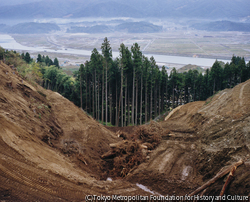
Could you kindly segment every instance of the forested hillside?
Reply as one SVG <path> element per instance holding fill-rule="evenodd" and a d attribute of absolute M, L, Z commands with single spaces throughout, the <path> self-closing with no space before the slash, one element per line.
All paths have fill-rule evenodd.
<path fill-rule="evenodd" d="M 58 25 L 51 23 L 40 23 L 31 22 L 27 23 L 20 23 L 11 27 L 7 27 L 4 29 L 2 29 L 2 32 L 14 34 L 35 34 L 48 33 L 52 31 L 59 31 L 60 29 Z"/>
<path fill-rule="evenodd" d="M 120 57 L 112 59 L 112 49 L 107 38 L 105 38 L 101 47 L 101 54 L 94 48 L 90 60 L 80 66 L 79 71 L 76 71 L 72 77 L 63 72 L 59 65 L 56 57 L 53 61 L 47 56 L 38 55 L 37 61 L 32 61 L 28 53 L 20 55 L 14 52 L 1 49 L 0 55 L 0 59 L 4 59 L 7 64 L 14 64 L 17 68 L 22 76 L 29 79 L 37 82 L 44 87 L 51 90 L 56 91 L 72 101 L 78 106 L 82 108 L 94 118 L 102 123 L 122 126 L 131 125 L 138 125 L 149 121 L 172 107 L 199 100 L 205 100 L 217 92 L 226 88 L 231 88 L 240 83 L 245 81 L 250 78 L 250 61 L 247 65 L 244 59 L 238 56 L 233 56 L 230 64 L 228 63 L 222 67 L 221 62 L 216 61 L 210 69 L 206 69 L 204 74 L 200 73 L 196 70 L 191 70 L 179 74 L 174 67 L 169 76 L 165 67 L 158 67 L 153 57 L 149 58 L 145 57 L 140 50 L 140 46 L 136 43 L 130 49 L 123 44 L 119 45 Z"/>

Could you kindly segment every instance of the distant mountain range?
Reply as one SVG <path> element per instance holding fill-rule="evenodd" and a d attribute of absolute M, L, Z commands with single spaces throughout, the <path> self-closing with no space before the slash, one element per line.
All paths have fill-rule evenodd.
<path fill-rule="evenodd" d="M 115 0 L 91 0 L 93 1 L 85 0 L 45 0 L 41 1 L 35 0 L 29 0 L 28 3 L 22 3 L 26 1 L 19 1 L 11 0 L 9 6 L 6 2 L 0 5 L 0 19 L 8 19 L 53 18 L 72 17 L 70 18 L 87 17 L 145 17 L 168 18 L 168 17 L 185 18 L 224 19 L 235 19 L 244 18 L 250 15 L 250 0 L 152 0 Z"/>
<path fill-rule="evenodd" d="M 53 31 L 57 31 L 60 30 L 59 26 L 55 24 L 51 23 L 41 23 L 29 22 L 27 23 L 20 23 L 16 25 L 12 26 L 8 26 L 4 24 L 0 24 L 0 32 L 4 33 L 19 34 L 34 34 L 49 33 Z"/>
<path fill-rule="evenodd" d="M 214 21 L 216 22 L 202 23 L 198 23 L 193 25 L 192 27 L 198 30 L 215 31 L 237 31 L 246 32 L 250 32 L 250 23 L 242 23 L 227 21 Z"/>
<path fill-rule="evenodd" d="M 162 27 L 160 26 L 155 25 L 151 23 L 145 22 L 141 21 L 143 22 L 128 22 L 122 23 L 116 26 L 97 25 L 91 26 L 82 27 L 76 26 L 71 26 L 71 28 L 66 30 L 69 33 L 106 33 L 110 32 L 119 31 L 131 33 L 153 33 L 162 31 Z"/>

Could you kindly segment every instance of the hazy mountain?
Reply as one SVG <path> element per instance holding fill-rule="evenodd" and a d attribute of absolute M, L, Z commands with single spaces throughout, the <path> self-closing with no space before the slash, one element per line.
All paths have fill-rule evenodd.
<path fill-rule="evenodd" d="M 0 7 L 0 18 L 5 19 L 16 19 L 25 18 L 23 19 L 32 18 L 50 18 L 63 17 L 68 14 L 70 14 L 72 10 L 76 10 L 76 8 L 78 8 L 79 3 L 72 1 L 64 1 L 60 2 L 59 0 L 45 0 L 47 1 L 42 1 L 29 3 L 18 5 L 8 6 L 4 6 Z"/>
<path fill-rule="evenodd" d="M 84 26 L 86 27 L 78 26 L 71 26 L 71 28 L 69 29 L 67 29 L 67 33 L 106 33 L 116 31 L 121 31 L 131 33 L 153 33 L 162 31 L 162 27 L 160 26 L 155 25 L 151 23 L 145 22 L 125 22 L 115 26 L 98 25 L 90 26 Z"/>
<path fill-rule="evenodd" d="M 144 17 L 144 14 L 140 11 L 138 9 L 134 8 L 131 6 L 113 1 L 107 1 L 105 2 L 98 3 L 94 4 L 91 4 L 85 7 L 82 7 L 81 10 L 80 10 L 75 13 L 73 13 L 73 17 L 118 17 Z"/>
<path fill-rule="evenodd" d="M 4 0 L 0 0 L 0 4 L 1 6 L 14 5 L 26 4 L 27 3 L 38 2 L 42 0 L 10 0 L 6 1 Z"/>
<path fill-rule="evenodd" d="M 162 31 L 162 27 L 160 26 L 155 25 L 151 23 L 145 22 L 125 22 L 127 23 L 123 23 L 117 26 L 116 25 L 116 30 L 119 31 L 127 32 L 132 33 L 153 33 Z"/>
<path fill-rule="evenodd" d="M 0 24 L 0 32 L 6 32 L 6 30 L 10 27 L 5 24 Z"/>
<path fill-rule="evenodd" d="M 249 16 L 250 0 L 173 0 L 125 0 L 118 0 L 114 1 L 106 0 L 95 0 L 89 1 L 85 0 L 79 1 L 81 0 L 46 0 L 37 2 L 36 0 L 30 0 L 23 4 L 23 0 L 19 1 L 11 0 L 9 4 L 2 2 L 0 9 L 0 18 L 10 19 L 11 18 L 40 18 L 63 17 L 67 16 L 76 17 L 162 17 L 196 18 L 231 19 L 236 19 Z M 15 5 L 19 3 L 20 5 Z"/>
<path fill-rule="evenodd" d="M 67 33 L 106 33 L 111 32 L 111 30 L 108 26 L 104 25 L 96 25 L 94 26 L 81 27 L 75 26 L 71 26 L 71 28 L 69 29 L 67 29 Z"/>
<path fill-rule="evenodd" d="M 250 23 L 242 23 L 227 21 L 215 21 L 217 22 L 203 23 L 198 23 L 193 25 L 192 27 L 199 30 L 216 31 L 235 31 L 250 32 Z"/>
<path fill-rule="evenodd" d="M 33 34 L 48 33 L 52 31 L 57 31 L 61 29 L 55 24 L 49 23 L 37 23 L 31 22 L 29 23 L 20 23 L 9 28 L 5 29 L 5 32 L 9 33 L 18 34 Z"/>

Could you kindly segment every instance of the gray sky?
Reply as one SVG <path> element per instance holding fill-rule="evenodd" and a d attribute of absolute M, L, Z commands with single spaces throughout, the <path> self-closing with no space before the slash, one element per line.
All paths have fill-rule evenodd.
<path fill-rule="evenodd" d="M 1 6 L 10 5 L 15 5 L 20 4 L 33 2 L 40 1 L 42 0 L 7 0 L 9 1 L 4 0 L 0 0 L 0 4 Z"/>

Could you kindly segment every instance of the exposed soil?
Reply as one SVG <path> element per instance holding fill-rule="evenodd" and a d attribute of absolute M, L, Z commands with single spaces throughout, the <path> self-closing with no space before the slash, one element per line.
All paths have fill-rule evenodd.
<path fill-rule="evenodd" d="M 23 201 L 83 201 L 86 194 L 104 194 L 108 195 L 115 194 L 123 194 L 130 193 L 135 195 L 136 193 L 147 194 L 135 185 L 125 181 L 117 180 L 111 182 L 100 180 L 102 173 L 102 165 L 104 161 L 101 159 L 101 155 L 109 150 L 109 144 L 117 142 L 118 140 L 114 133 L 110 131 L 89 117 L 72 103 L 57 93 L 43 89 L 37 85 L 28 82 L 24 80 L 12 69 L 8 66 L 0 62 L 0 183 L 0 200 Z"/>
<path fill-rule="evenodd" d="M 112 127 L 105 126 L 107 129 L 115 133 L 119 132 L 117 131 L 125 132 L 129 134 L 133 134 L 134 132 L 138 127 L 139 126 L 133 126 L 119 127 L 114 127 L 116 126 Z"/>
<path fill-rule="evenodd" d="M 126 195 L 149 195 L 150 193 L 139 188 L 136 183 L 145 185 L 156 193 L 164 195 L 182 195 L 189 194 L 213 177 L 222 169 L 244 158 L 245 164 L 237 168 L 234 178 L 225 194 L 249 196 L 250 191 L 250 164 L 249 160 L 250 138 L 250 81 L 241 84 L 232 89 L 228 89 L 220 92 L 205 102 L 195 102 L 184 105 L 170 113 L 166 120 L 159 123 L 153 122 L 146 126 L 117 127 L 104 127 L 90 117 L 83 111 L 57 93 L 46 90 L 37 85 L 24 80 L 10 67 L 0 62 L 0 200 L 15 201 L 83 201 L 85 196 L 90 194 L 101 195 L 111 195 L 115 194 Z M 227 177 L 227 174 L 205 190 L 204 195 L 219 195 Z M 106 181 L 107 177 L 112 177 L 112 181 Z"/>
<path fill-rule="evenodd" d="M 190 193 L 210 179 L 214 177 L 220 170 L 242 159 L 245 159 L 245 164 L 241 166 L 236 170 L 234 180 L 225 194 L 234 195 L 249 196 L 250 190 L 250 167 L 249 162 L 250 134 L 250 109 L 249 111 L 250 103 L 250 80 L 237 86 L 233 89 L 227 89 L 217 94 L 205 102 L 193 102 L 180 107 L 166 117 L 166 121 L 161 122 L 162 127 L 171 130 L 171 135 L 164 137 L 161 143 L 151 155 L 149 160 L 142 164 L 127 177 L 127 180 L 134 182 L 139 182 L 164 195 L 169 194 L 184 195 Z M 209 187 L 202 193 L 205 195 L 218 196 L 225 182 L 227 175 Z"/>

